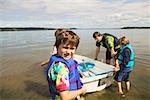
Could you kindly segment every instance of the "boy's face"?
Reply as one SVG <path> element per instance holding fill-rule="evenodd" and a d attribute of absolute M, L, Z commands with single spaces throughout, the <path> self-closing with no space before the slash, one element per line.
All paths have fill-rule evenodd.
<path fill-rule="evenodd" d="M 58 55 L 64 58 L 64 59 L 68 60 L 72 58 L 76 50 L 76 47 L 74 46 L 69 45 L 65 45 L 61 44 L 60 46 L 59 44 L 58 51 Z"/>
<path fill-rule="evenodd" d="M 98 34 L 95 39 L 96 41 L 100 42 L 102 40 L 102 36 L 98 36 Z"/>
<path fill-rule="evenodd" d="M 127 44 L 128 40 L 129 39 L 125 38 L 121 41 L 122 46 L 123 45 Z"/>

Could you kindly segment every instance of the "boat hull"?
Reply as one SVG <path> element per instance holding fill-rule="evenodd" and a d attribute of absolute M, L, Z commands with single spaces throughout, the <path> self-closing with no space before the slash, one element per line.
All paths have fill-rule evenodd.
<path fill-rule="evenodd" d="M 88 67 L 88 63 L 89 64 L 94 66 L 90 68 L 87 68 L 83 71 L 78 68 L 79 72 L 80 72 L 82 77 L 81 76 L 81 80 L 84 86 L 87 90 L 87 93 L 89 93 L 103 90 L 104 89 L 109 86 L 114 82 L 113 77 L 113 70 L 114 66 L 103 63 L 92 59 L 84 56 L 79 55 L 75 55 L 74 58 L 79 64 L 80 65 L 82 66 L 79 67 Z M 82 65 L 81 64 L 82 62 Z"/>

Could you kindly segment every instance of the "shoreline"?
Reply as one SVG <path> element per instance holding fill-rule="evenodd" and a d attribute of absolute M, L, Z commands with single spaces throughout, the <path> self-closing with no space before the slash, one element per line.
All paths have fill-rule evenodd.
<path fill-rule="evenodd" d="M 0 74 L 0 98 L 3 100 L 49 100 L 50 96 L 49 97 L 48 85 L 44 71 L 45 71 L 47 66 L 40 67 L 40 62 L 49 59 L 49 53 L 52 49 L 55 40 L 53 32 L 49 30 L 48 32 L 46 31 L 19 32 L 20 31 L 10 32 L 1 32 L 1 41 L 2 43 L 0 53 L 1 51 L 1 56 L 0 63 L 1 61 Z M 117 36 L 121 36 L 123 35 L 128 36 L 133 44 L 135 52 L 136 57 L 135 58 L 135 64 L 133 72 L 131 74 L 131 90 L 125 99 L 126 100 L 148 100 L 150 97 L 150 93 L 144 91 L 149 91 L 150 87 L 149 82 L 150 84 L 150 66 L 149 68 L 150 61 L 149 59 L 150 55 L 148 50 L 149 44 L 149 34 L 150 36 L 149 30 L 112 30 L 107 30 L 100 30 L 104 32 L 116 33 Z M 81 41 L 77 50 L 76 53 L 93 59 L 95 54 L 95 48 L 96 50 L 95 42 L 91 35 L 91 31 L 98 31 L 96 30 L 89 30 L 85 31 L 81 30 L 77 30 L 78 34 L 80 35 Z M 108 88 L 98 92 L 87 94 L 85 96 L 85 100 L 97 100 L 101 99 L 106 100 L 121 100 L 121 98 L 116 94 L 117 90 L 116 82 Z M 98 59 L 105 59 L 105 49 L 101 47 L 101 52 Z M 120 34 L 124 32 L 126 34 Z"/>
<path fill-rule="evenodd" d="M 44 52 L 42 52 L 39 56 L 39 54 L 33 55 L 31 56 L 33 57 L 29 57 L 29 55 L 25 57 L 29 61 L 28 63 L 30 64 L 26 64 L 26 63 L 22 61 L 19 65 L 18 62 L 20 57 L 15 57 L 15 60 L 12 62 L 13 64 L 13 70 L 19 70 L 16 72 L 14 72 L 10 74 L 5 75 L 1 74 L 1 78 L 0 76 L 1 82 L 0 91 L 2 99 L 5 100 L 19 99 L 26 100 L 28 99 L 33 100 L 47 100 L 50 98 L 48 88 L 48 86 L 44 72 L 44 71 L 47 66 L 43 66 L 41 67 L 39 63 L 43 60 L 40 58 L 37 62 L 36 57 L 38 57 L 41 55 L 45 55 L 45 56 L 42 57 L 45 59 L 47 58 Z M 149 87 L 148 85 L 145 85 L 150 81 L 146 79 L 149 77 L 147 73 L 150 70 L 139 67 L 144 65 L 142 64 L 136 59 L 136 66 L 131 75 L 132 80 L 131 81 L 132 85 L 130 93 L 132 93 L 125 98 L 128 99 L 133 99 L 137 100 L 141 99 L 145 100 L 149 97 L 149 93 L 145 93 L 144 90 L 148 91 Z M 117 86 L 114 82 L 111 86 L 101 91 L 88 94 L 84 95 L 84 97 L 86 100 L 90 100 L 94 98 L 96 100 L 100 100 L 98 99 L 103 98 L 103 100 L 108 100 L 113 97 L 114 99 L 118 100 L 121 98 L 116 94 L 117 90 Z M 143 85 L 146 86 L 145 89 L 141 89 L 139 88 L 143 88 Z M 12 72 L 12 70 L 10 70 L 6 72 Z M 141 71 L 142 70 L 146 73 L 142 73 Z M 12 65 L 11 63 L 10 63 L 6 65 Z M 24 68 L 19 68 L 19 66 L 22 67 Z M 145 95 L 145 97 L 141 96 L 144 95 Z M 32 62 L 31 60 L 32 58 Z"/>
<path fill-rule="evenodd" d="M 0 31 L 34 31 L 38 30 L 36 31 L 41 30 L 55 30 L 59 28 L 52 28 L 38 27 L 0 27 Z M 112 29 L 150 29 L 150 27 L 123 27 L 121 28 L 66 28 L 64 29 L 73 30 L 90 30 L 103 29 L 109 29 L 107 30 Z"/>

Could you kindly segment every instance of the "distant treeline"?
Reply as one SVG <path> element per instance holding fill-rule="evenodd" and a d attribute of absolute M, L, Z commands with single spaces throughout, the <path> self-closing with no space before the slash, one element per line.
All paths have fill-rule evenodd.
<path fill-rule="evenodd" d="M 49 28 L 35 27 L 0 27 L 0 31 L 26 31 L 39 30 L 56 30 L 58 28 Z M 64 29 L 73 30 L 78 28 L 66 28 Z"/>
<path fill-rule="evenodd" d="M 34 27 L 0 27 L 0 31 L 26 31 L 39 30 L 55 30 L 58 28 L 48 28 Z M 113 28 L 116 29 L 150 29 L 150 27 L 124 27 L 122 28 Z M 80 30 L 84 30 L 87 29 L 85 30 L 91 29 L 89 30 L 94 29 L 104 29 L 102 28 L 67 28 L 65 29 L 74 30 L 78 29 Z M 112 28 L 103 28 L 106 29 L 114 29 Z"/>
<path fill-rule="evenodd" d="M 1 28 L 0 26 L 0 31 L 24 31 L 37 30 L 55 30 L 55 28 L 47 28 L 33 27 L 5 27 Z"/>
<path fill-rule="evenodd" d="M 150 29 L 150 27 L 122 27 L 124 28 L 120 28 L 123 29 Z"/>

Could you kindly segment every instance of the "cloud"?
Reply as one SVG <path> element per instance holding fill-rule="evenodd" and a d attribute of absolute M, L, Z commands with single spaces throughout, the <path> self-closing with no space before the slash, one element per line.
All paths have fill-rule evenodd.
<path fill-rule="evenodd" d="M 4 22 L 0 26 L 5 26 L 15 24 L 19 26 L 19 25 L 18 24 L 22 23 L 20 26 L 27 25 L 27 27 L 29 22 L 31 24 L 29 25 L 38 26 L 36 25 L 42 26 L 57 27 L 61 26 L 62 27 L 113 27 L 128 26 L 126 25 L 137 26 L 148 26 L 149 24 L 149 13 L 148 15 L 149 8 L 148 1 L 146 0 L 114 0 L 116 1 L 110 0 L 1 0 L 0 3 L 0 22 Z M 4 23 L 9 23 L 5 25 Z"/>

